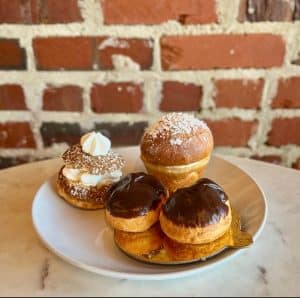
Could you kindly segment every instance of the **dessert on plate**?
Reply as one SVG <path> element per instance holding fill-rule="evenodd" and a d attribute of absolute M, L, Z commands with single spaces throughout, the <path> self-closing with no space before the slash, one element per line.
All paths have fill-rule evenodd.
<path fill-rule="evenodd" d="M 251 235 L 245 232 L 241 231 L 241 223 L 239 215 L 232 209 L 227 196 L 223 189 L 217 184 L 211 180 L 206 178 L 201 178 L 192 186 L 175 191 L 162 206 L 159 220 L 147 230 L 141 232 L 125 231 L 116 229 L 114 233 L 114 238 L 117 245 L 123 252 L 138 260 L 159 264 L 175 264 L 188 263 L 206 259 L 215 255 L 229 247 L 240 248 L 248 246 L 253 243 Z"/>
<path fill-rule="evenodd" d="M 119 155 L 111 150 L 111 144 L 110 140 L 99 132 L 91 132 L 81 137 L 80 143 L 70 147 L 63 155 L 64 166 L 59 171 L 57 182 L 57 190 L 59 195 L 65 200 L 72 205 L 79 208 L 91 210 L 103 208 L 105 195 L 108 189 L 112 183 L 119 181 L 122 175 L 122 169 L 124 166 L 124 159 Z"/>
<path fill-rule="evenodd" d="M 127 232 L 143 232 L 147 230 L 156 223 L 159 219 L 162 203 L 167 199 L 167 192 L 164 186 L 153 176 L 141 172 L 137 173 L 131 173 L 124 177 L 118 182 L 113 184 L 109 189 L 106 195 L 105 203 L 106 211 L 106 218 L 109 224 L 115 229 Z"/>
<path fill-rule="evenodd" d="M 207 125 L 202 121 L 189 114 L 179 113 L 171 113 L 165 115 L 157 122 L 152 125 L 145 131 L 140 144 L 141 150 L 141 158 L 149 174 L 158 178 L 168 189 L 171 193 L 180 188 L 190 186 L 203 176 L 204 171 L 210 159 L 211 153 L 213 149 L 213 137 L 211 132 Z"/>
<path fill-rule="evenodd" d="M 167 203 L 163 206 L 160 218 L 160 224 L 163 231 L 168 237 L 180 243 L 189 244 L 204 244 L 212 242 L 224 235 L 230 228 L 232 219 L 230 203 L 226 194 L 222 188 L 214 182 L 206 178 L 202 178 L 193 185 L 187 188 L 180 189 L 171 195 Z"/>

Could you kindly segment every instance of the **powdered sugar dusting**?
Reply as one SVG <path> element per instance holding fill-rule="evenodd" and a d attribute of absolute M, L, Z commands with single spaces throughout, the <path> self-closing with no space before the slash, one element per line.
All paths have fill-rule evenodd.
<path fill-rule="evenodd" d="M 170 139 L 170 144 L 173 145 L 181 145 L 183 141 L 180 139 Z"/>
<path fill-rule="evenodd" d="M 181 138 L 181 136 L 189 134 L 193 134 L 197 130 L 202 128 L 207 128 L 206 123 L 196 118 L 192 115 L 183 113 L 171 113 L 165 115 L 157 122 L 148 128 L 146 132 L 153 140 L 159 137 L 165 139 L 169 139 L 172 146 L 181 145 L 183 141 Z"/>

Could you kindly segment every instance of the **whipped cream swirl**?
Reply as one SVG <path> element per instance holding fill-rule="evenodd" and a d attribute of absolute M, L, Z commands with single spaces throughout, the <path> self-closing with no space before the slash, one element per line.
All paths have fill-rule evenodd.
<path fill-rule="evenodd" d="M 101 156 L 105 155 L 110 151 L 111 147 L 111 141 L 106 137 L 99 132 L 91 132 L 81 137 L 80 143 L 83 151 L 93 156 Z"/>

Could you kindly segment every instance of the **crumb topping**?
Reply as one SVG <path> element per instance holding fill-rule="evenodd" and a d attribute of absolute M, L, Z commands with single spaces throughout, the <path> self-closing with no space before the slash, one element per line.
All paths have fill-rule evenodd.
<path fill-rule="evenodd" d="M 115 171 L 121 170 L 124 166 L 125 162 L 120 155 L 110 150 L 107 155 L 101 156 L 93 156 L 88 154 L 84 152 L 79 144 L 70 147 L 62 156 L 62 160 L 63 159 L 66 166 L 70 168 L 81 169 L 85 170 L 91 174 L 97 175 L 101 175 L 108 174 Z"/>

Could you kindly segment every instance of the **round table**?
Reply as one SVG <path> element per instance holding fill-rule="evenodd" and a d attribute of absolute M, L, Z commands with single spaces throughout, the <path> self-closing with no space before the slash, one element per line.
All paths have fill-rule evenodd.
<path fill-rule="evenodd" d="M 45 248 L 38 238 L 32 225 L 31 212 L 32 200 L 40 185 L 57 171 L 61 163 L 59 159 L 38 162 L 0 171 L 0 295 L 27 296 L 165 296 L 262 296 L 270 295 L 283 296 L 300 296 L 300 239 L 299 235 L 300 219 L 300 172 L 293 170 L 257 161 L 233 157 L 222 157 L 247 171 L 263 189 L 268 200 L 269 212 L 267 222 L 262 234 L 255 244 L 238 256 L 219 266 L 214 267 L 205 272 L 183 279 L 164 281 L 141 281 L 119 280 L 97 275 L 84 271 L 66 263 Z"/>

